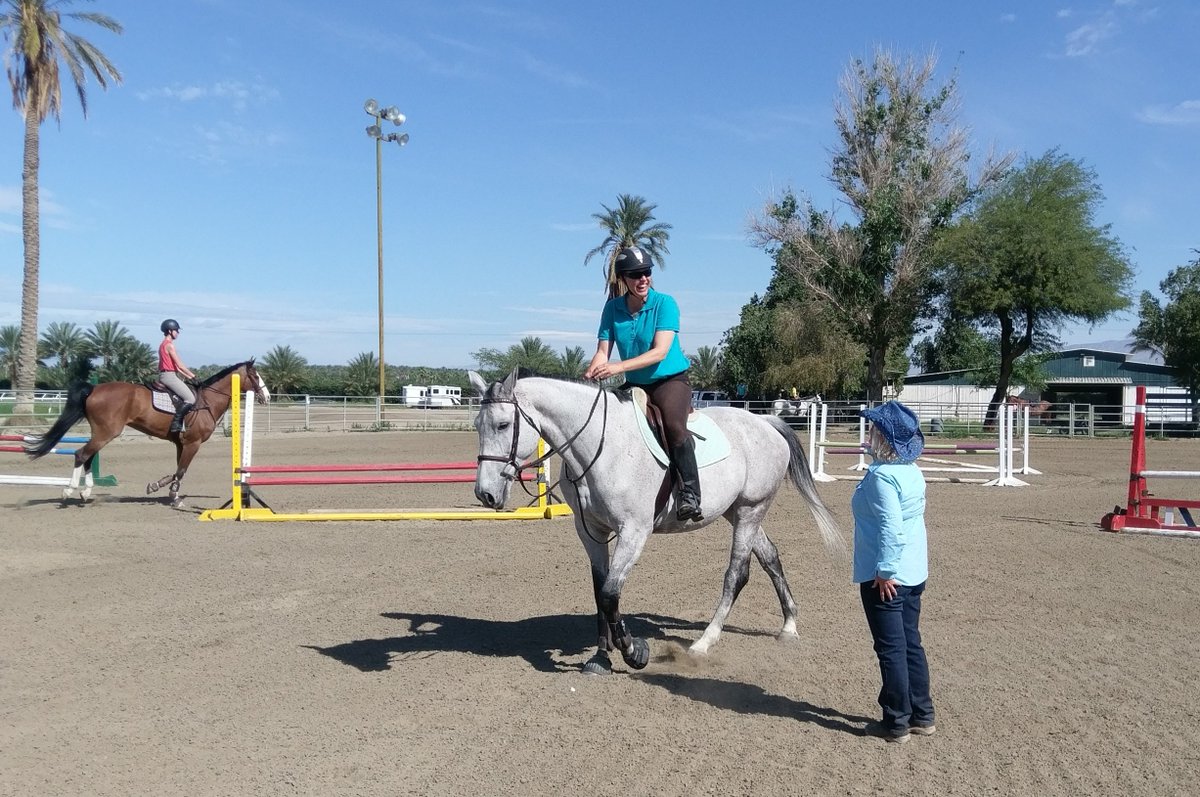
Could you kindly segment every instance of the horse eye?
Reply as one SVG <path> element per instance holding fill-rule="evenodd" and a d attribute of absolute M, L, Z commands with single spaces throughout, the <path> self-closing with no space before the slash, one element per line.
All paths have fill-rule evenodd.
<path fill-rule="evenodd" d="M 511 426 L 511 422 L 503 422 L 497 425 L 497 430 L 502 431 L 506 430 Z"/>

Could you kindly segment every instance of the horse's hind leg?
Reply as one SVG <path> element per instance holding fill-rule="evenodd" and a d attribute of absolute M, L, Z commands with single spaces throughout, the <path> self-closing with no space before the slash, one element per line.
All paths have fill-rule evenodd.
<path fill-rule="evenodd" d="M 755 536 L 761 533 L 760 521 L 762 513 L 745 507 L 726 512 L 726 517 L 734 527 L 729 564 L 725 574 L 722 593 L 713 617 L 701 637 L 690 646 L 689 651 L 695 654 L 705 654 L 718 640 L 727 617 L 735 601 L 748 580 L 750 557 Z"/>
<path fill-rule="evenodd" d="M 74 465 L 69 485 L 63 489 L 63 499 L 72 499 L 75 495 L 75 491 L 79 489 L 79 499 L 86 502 L 91 499 L 94 480 L 91 470 L 92 463 L 97 453 L 110 440 L 103 440 L 97 443 L 97 439 L 94 435 L 88 442 L 77 449 L 73 457 Z"/>
<path fill-rule="evenodd" d="M 759 525 L 753 539 L 753 551 L 760 564 L 770 577 L 777 593 L 784 619 L 784 623 L 778 638 L 785 641 L 797 638 L 797 607 L 785 576 L 777 548 Z"/>

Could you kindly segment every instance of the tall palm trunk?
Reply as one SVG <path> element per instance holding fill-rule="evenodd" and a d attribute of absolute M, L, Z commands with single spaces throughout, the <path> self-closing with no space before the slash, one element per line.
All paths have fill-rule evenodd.
<path fill-rule="evenodd" d="M 32 109 L 26 108 L 22 195 L 22 225 L 24 249 L 24 271 L 22 287 L 20 341 L 14 388 L 17 396 L 17 401 L 13 411 L 14 420 L 33 413 L 33 392 L 36 386 L 38 325 L 40 242 L 38 177 L 39 171 L 39 121 Z"/>

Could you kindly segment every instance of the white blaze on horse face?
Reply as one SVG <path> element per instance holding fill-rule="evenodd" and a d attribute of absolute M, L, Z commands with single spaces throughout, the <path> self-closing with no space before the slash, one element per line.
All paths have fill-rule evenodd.
<path fill-rule="evenodd" d="M 257 379 L 259 391 L 262 399 L 262 403 L 268 403 L 270 400 L 270 393 L 263 379 L 259 376 Z"/>
<path fill-rule="evenodd" d="M 482 406 L 475 422 L 480 441 L 479 456 L 498 457 L 502 460 L 490 459 L 478 461 L 475 494 L 478 500 L 492 508 L 501 509 L 506 502 L 511 481 L 504 476 L 511 467 L 508 460 L 513 450 L 513 435 L 517 432 L 512 422 L 515 415 L 515 406 L 507 403 L 495 403 Z"/>

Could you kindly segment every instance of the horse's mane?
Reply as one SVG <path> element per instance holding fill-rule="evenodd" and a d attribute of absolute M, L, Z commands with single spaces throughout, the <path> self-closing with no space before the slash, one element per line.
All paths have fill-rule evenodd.
<path fill-rule="evenodd" d="M 198 384 L 202 387 L 209 387 L 235 371 L 243 367 L 253 367 L 255 359 L 251 358 L 250 360 L 245 361 L 228 366 L 208 377 Z"/>

